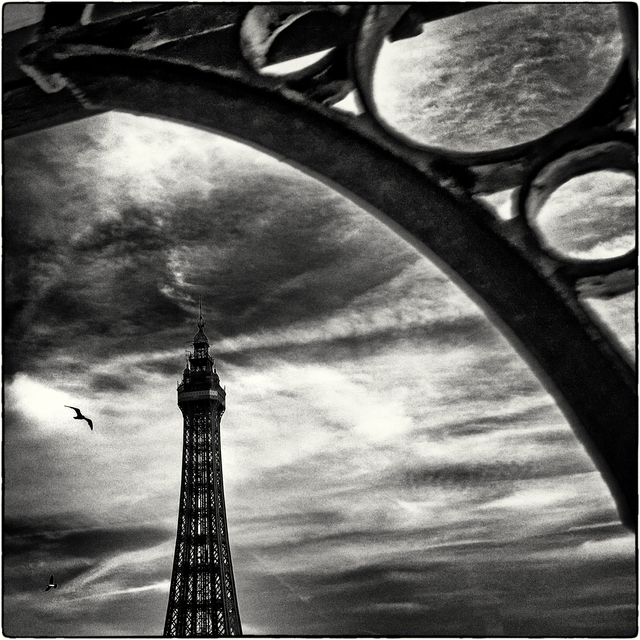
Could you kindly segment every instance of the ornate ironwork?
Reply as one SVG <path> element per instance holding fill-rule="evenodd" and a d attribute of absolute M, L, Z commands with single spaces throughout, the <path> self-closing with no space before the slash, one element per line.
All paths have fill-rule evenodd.
<path fill-rule="evenodd" d="M 633 173 L 637 138 L 627 129 L 635 116 L 637 52 L 637 7 L 632 3 L 617 3 L 624 50 L 618 68 L 602 92 L 575 118 L 535 140 L 494 151 L 464 153 L 418 144 L 391 128 L 380 116 L 373 95 L 373 75 L 382 42 L 415 36 L 425 23 L 480 8 L 489 3 L 429 3 L 413 5 L 243 4 L 129 5 L 126 15 L 106 16 L 112 4 L 96 4 L 93 13 L 74 4 L 52 3 L 46 5 L 45 19 L 7 75 L 4 97 L 5 136 L 112 109 L 166 117 L 242 139 L 305 168 L 361 202 L 419 248 L 437 256 L 442 266 L 483 306 L 552 393 L 608 483 L 624 522 L 635 528 L 637 513 L 637 401 L 635 372 L 600 325 L 594 322 L 580 300 L 579 294 L 613 295 L 634 289 L 637 248 L 612 260 L 573 260 L 549 252 L 530 221 L 542 196 L 577 174 L 602 168 Z M 501 221 L 478 197 L 518 186 L 521 198 L 514 219 Z M 265 66 L 329 49 L 319 61 L 300 71 L 275 77 L 261 73 Z M 331 107 L 354 90 L 364 111 L 357 116 Z M 616 149 L 599 153 L 610 142 Z"/>
<path fill-rule="evenodd" d="M 181 489 L 176 544 L 168 607 L 163 636 L 219 636 L 242 635 L 229 544 L 224 496 L 220 436 L 220 421 L 225 409 L 226 394 L 220 385 L 213 360 L 208 352 L 209 344 L 203 330 L 204 322 L 201 315 L 198 322 L 198 332 L 194 338 L 194 351 L 190 356 L 178 389 L 178 404 L 183 414 L 184 430 Z"/>

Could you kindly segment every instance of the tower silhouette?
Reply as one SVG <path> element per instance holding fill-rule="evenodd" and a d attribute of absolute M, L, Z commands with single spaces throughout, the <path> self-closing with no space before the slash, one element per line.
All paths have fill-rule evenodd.
<path fill-rule="evenodd" d="M 209 354 L 209 342 L 203 330 L 205 325 L 200 308 L 198 331 L 193 340 L 193 353 L 189 354 L 182 381 L 178 385 L 178 404 L 182 412 L 184 429 L 181 489 L 176 543 L 168 606 L 163 636 L 222 636 L 242 634 L 233 573 L 227 528 L 224 496 L 220 439 L 220 421 L 225 409 L 225 391 L 221 386 L 213 358 Z"/>

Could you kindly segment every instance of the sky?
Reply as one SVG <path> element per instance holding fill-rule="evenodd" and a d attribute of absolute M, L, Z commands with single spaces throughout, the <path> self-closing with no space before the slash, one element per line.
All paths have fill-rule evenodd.
<path fill-rule="evenodd" d="M 620 523 L 608 489 L 551 396 L 478 306 L 448 275 L 365 210 L 316 179 L 239 142 L 175 123 L 115 112 L 6 141 L 4 171 L 4 423 L 3 630 L 6 636 L 160 636 L 164 625 L 177 524 L 182 434 L 176 389 L 196 327 L 200 294 L 211 349 L 228 401 L 222 424 L 222 449 L 229 534 L 243 631 L 246 635 L 557 636 L 634 636 L 636 611 L 635 539 Z M 608 255 L 633 241 L 635 213 L 626 178 L 603 173 L 568 221 L 566 204 L 588 188 L 574 181 L 569 195 L 557 193 L 544 222 L 548 240 L 569 254 Z M 610 299 L 584 301 L 630 359 L 635 348 L 632 292 Z M 500 193 L 486 204 L 508 218 L 509 197 Z M 93 432 L 64 405 L 77 406 L 95 422 Z M 60 588 L 43 592 L 52 572 Z M 603 217 L 599 199 L 609 204 Z"/>

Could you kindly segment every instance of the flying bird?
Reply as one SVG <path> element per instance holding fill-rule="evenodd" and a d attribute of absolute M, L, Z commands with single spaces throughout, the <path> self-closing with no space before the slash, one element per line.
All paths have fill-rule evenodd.
<path fill-rule="evenodd" d="M 52 588 L 56 589 L 58 585 L 54 581 L 54 577 L 55 576 L 51 575 L 49 580 L 49 584 L 47 586 L 44 590 L 45 592 L 51 589 Z"/>
<path fill-rule="evenodd" d="M 73 419 L 81 420 L 85 420 L 88 424 L 91 430 L 93 430 L 93 424 L 92 420 L 84 416 L 78 408 L 67 405 L 64 406 L 75 410 L 77 415 L 73 417 L 75 418 Z"/>

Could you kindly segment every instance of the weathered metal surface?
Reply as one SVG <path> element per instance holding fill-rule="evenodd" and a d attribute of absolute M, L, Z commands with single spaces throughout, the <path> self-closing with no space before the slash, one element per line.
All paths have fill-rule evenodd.
<path fill-rule="evenodd" d="M 635 270 L 635 251 L 612 261 L 571 261 L 547 252 L 530 226 L 526 211 L 531 185 L 552 163 L 571 164 L 571 154 L 599 139 L 617 139 L 627 151 L 622 169 L 627 172 L 629 155 L 635 156 L 635 137 L 622 131 L 634 115 L 635 88 L 633 75 L 637 13 L 634 4 L 619 5 L 626 50 L 615 75 L 602 94 L 567 125 L 529 143 L 491 152 L 465 154 L 415 145 L 388 128 L 379 118 L 370 92 L 376 55 L 384 37 L 412 37 L 422 22 L 460 10 L 456 2 L 424 5 L 350 5 L 333 8 L 300 5 L 258 10 L 249 5 L 167 5 L 96 23 L 52 30 L 22 51 L 21 66 L 46 91 L 71 90 L 88 114 L 107 109 L 122 109 L 176 120 L 242 139 L 305 169 L 356 199 L 425 253 L 437 256 L 441 264 L 484 308 L 531 365 L 557 401 L 609 484 L 624 522 L 635 527 L 637 510 L 637 405 L 635 372 L 580 305 L 578 294 L 587 278 L 599 278 L 605 294 L 617 292 L 604 276 Z M 519 216 L 501 222 L 473 196 L 523 185 Z M 331 53 L 306 69 L 279 77 L 261 75 L 260 66 L 310 52 L 332 47 Z M 366 111 L 358 117 L 328 107 L 354 86 Z M 312 23 L 303 17 L 311 11 L 327 12 L 324 29 L 305 39 Z M 592 168 L 622 170 L 616 154 L 603 155 Z M 20 131 L 14 111 L 20 99 L 15 98 L 13 109 L 5 117 L 5 132 Z M 576 170 L 569 170 L 554 181 L 557 186 Z M 34 128 L 47 119 L 35 117 Z"/>

